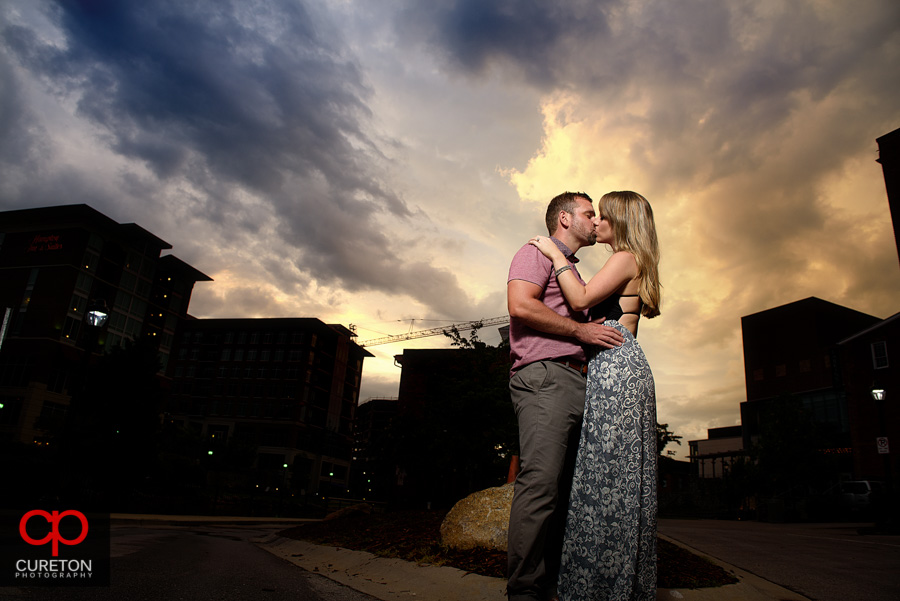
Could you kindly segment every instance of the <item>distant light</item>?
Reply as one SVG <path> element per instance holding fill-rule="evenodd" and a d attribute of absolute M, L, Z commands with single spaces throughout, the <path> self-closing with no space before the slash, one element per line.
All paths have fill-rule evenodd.
<path fill-rule="evenodd" d="M 882 401 L 885 399 L 886 393 L 883 388 L 873 388 L 871 391 L 872 398 L 876 401 Z"/>
<path fill-rule="evenodd" d="M 209 454 L 210 456 L 214 454 L 215 453 L 211 450 L 209 450 L 208 452 L 208 456 Z"/>

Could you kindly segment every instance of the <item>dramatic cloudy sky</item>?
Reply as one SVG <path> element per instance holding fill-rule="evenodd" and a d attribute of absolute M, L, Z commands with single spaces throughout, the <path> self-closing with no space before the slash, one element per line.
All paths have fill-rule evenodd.
<path fill-rule="evenodd" d="M 546 201 L 563 190 L 586 190 L 596 198 L 612 189 L 635 189 L 651 199 L 662 244 L 663 316 L 642 325 L 640 338 L 656 374 L 660 418 L 687 439 L 704 437 L 706 428 L 737 424 L 744 390 L 740 316 L 812 295 L 884 318 L 900 310 L 900 276 L 875 138 L 900 127 L 900 5 L 894 0 L 749 0 L 745 1 L 587 0 L 406 0 L 199 0 L 85 1 L 0 0 L 0 210 L 85 202 L 121 222 L 135 222 L 172 244 L 174 253 L 216 280 L 196 286 L 190 313 L 200 317 L 313 316 L 330 323 L 355 324 L 363 340 L 424 327 L 505 315 L 505 282 L 510 256 L 541 227 Z M 366 362 L 362 396 L 396 395 L 399 372 L 391 358 L 405 347 L 445 346 L 439 338 L 370 348 L 377 357 Z M 597 248 L 582 250 L 586 273 L 598 269 L 608 254 Z M 491 328 L 481 338 L 495 344 L 500 338 Z"/>

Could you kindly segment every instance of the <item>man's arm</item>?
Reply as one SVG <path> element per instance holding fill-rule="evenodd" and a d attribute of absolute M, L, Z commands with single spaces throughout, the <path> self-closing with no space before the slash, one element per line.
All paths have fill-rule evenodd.
<path fill-rule="evenodd" d="M 508 282 L 508 311 L 510 316 L 519 319 L 533 329 L 550 334 L 572 337 L 585 344 L 590 344 L 608 348 L 621 345 L 624 339 L 621 333 L 613 327 L 603 325 L 598 322 L 588 323 L 581 323 L 560 315 L 548 307 L 540 299 L 543 289 L 535 283 L 515 279 Z"/>

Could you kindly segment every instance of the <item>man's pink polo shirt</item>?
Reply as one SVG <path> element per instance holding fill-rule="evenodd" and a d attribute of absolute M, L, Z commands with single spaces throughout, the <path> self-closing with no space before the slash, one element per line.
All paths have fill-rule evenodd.
<path fill-rule="evenodd" d="M 574 338 L 549 334 L 531 328 L 518 319 L 511 317 L 509 338 L 511 347 L 512 373 L 528 364 L 536 361 L 569 358 L 582 362 L 587 362 L 583 346 Z M 579 322 L 586 322 L 588 311 L 573 311 L 566 302 L 553 271 L 552 262 L 548 259 L 535 247 L 527 243 L 516 254 L 512 260 L 507 281 L 524 280 L 540 286 L 544 291 L 541 300 L 556 313 Z M 569 248 L 557 239 L 552 238 L 573 266 L 572 270 L 582 284 L 585 284 L 574 265 L 578 260 Z"/>

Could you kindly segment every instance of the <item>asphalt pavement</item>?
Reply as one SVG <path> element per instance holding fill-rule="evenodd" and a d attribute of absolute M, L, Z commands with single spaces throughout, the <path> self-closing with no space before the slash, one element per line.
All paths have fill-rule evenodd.
<path fill-rule="evenodd" d="M 112 515 L 113 528 L 128 535 L 114 537 L 113 558 L 141 557 L 141 562 L 131 566 L 128 578 L 142 578 L 149 570 L 145 557 L 149 548 L 163 560 L 163 546 L 153 544 L 160 537 L 181 537 L 177 545 L 166 547 L 187 555 L 197 565 L 156 583 L 183 598 L 203 598 L 224 578 L 270 601 L 283 592 L 294 591 L 292 599 L 332 598 L 336 601 L 366 596 L 384 601 L 505 601 L 505 579 L 491 578 L 453 568 L 417 564 L 396 559 L 380 558 L 365 552 L 318 545 L 278 536 L 280 530 L 306 520 L 273 518 L 130 515 Z M 842 524 L 773 524 L 703 520 L 660 520 L 660 536 L 716 563 L 737 577 L 737 584 L 705 589 L 660 589 L 657 600 L 720 601 L 894 601 L 900 598 L 896 575 L 900 572 L 900 536 L 863 534 L 857 526 Z M 235 553 L 245 553 L 254 546 L 284 561 L 280 565 L 301 567 L 294 573 L 309 582 L 301 582 L 272 568 L 253 554 L 237 561 Z M 335 582 L 334 597 L 320 596 L 325 592 L 319 575 Z M 140 599 L 147 590 L 135 585 L 131 598 Z M 204 536 L 220 541 L 213 548 L 201 542 Z M 73 592 L 53 599 L 83 599 Z M 0 598 L 8 598 L 11 591 L 0 589 Z M 219 576 L 209 570 L 226 568 Z M 206 559 L 213 551 L 217 560 Z M 26 594 L 21 599 L 40 599 Z M 233 551 L 226 550 L 233 539 Z"/>
<path fill-rule="evenodd" d="M 659 532 L 689 547 L 698 549 L 723 561 L 817 601 L 900 601 L 900 535 L 872 533 L 871 524 L 835 523 L 789 523 L 781 524 L 746 521 L 704 520 L 664 520 L 659 523 Z"/>

